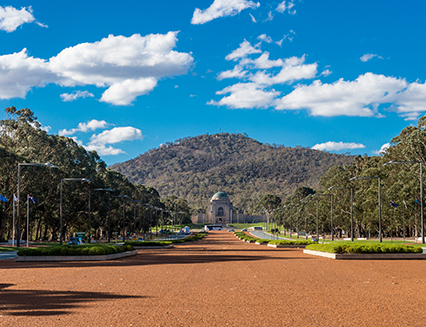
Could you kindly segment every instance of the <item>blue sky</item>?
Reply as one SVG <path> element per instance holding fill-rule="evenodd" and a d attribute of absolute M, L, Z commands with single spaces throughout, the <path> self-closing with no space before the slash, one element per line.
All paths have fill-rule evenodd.
<path fill-rule="evenodd" d="M 78 1 L 45 1 L 10 1 L 0 5 L 0 107 L 31 108 L 49 133 L 70 136 L 90 150 L 96 150 L 109 165 L 131 159 L 148 150 L 184 137 L 217 132 L 244 133 L 262 142 L 290 146 L 304 146 L 333 152 L 374 155 L 405 127 L 416 122 L 426 109 L 425 23 L 426 1 L 317 1 L 311 0 L 273 1 L 222 0 L 174 1 Z"/>

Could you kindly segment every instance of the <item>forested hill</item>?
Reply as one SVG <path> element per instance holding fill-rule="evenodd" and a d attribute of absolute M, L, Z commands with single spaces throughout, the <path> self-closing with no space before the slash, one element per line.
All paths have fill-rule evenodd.
<path fill-rule="evenodd" d="M 186 198 L 191 206 L 202 209 L 214 193 L 220 190 L 226 192 L 238 209 L 248 209 L 252 208 L 260 195 L 267 193 L 275 194 L 283 198 L 298 186 L 317 187 L 320 178 L 331 166 L 351 164 L 354 160 L 354 156 L 334 154 L 302 147 L 291 148 L 280 145 L 263 144 L 242 134 L 234 134 L 222 133 L 212 135 L 208 134 L 176 140 L 175 142 L 166 144 L 157 149 L 152 149 L 136 158 L 110 167 L 125 175 L 133 182 L 151 186 L 158 190 L 162 197 L 168 197 L 173 195 Z"/>

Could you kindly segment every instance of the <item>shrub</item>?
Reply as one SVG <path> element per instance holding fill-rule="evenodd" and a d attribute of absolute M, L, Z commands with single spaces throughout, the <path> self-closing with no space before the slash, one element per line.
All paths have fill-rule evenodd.
<path fill-rule="evenodd" d="M 285 240 L 270 240 L 269 244 L 280 245 L 303 245 L 316 244 L 318 243 L 313 241 L 307 240 L 297 240 L 293 241 Z"/>
<path fill-rule="evenodd" d="M 336 242 L 337 243 L 319 244 L 312 244 L 307 246 L 306 249 L 314 250 L 317 251 L 342 254 L 343 253 L 422 253 L 422 249 L 420 247 L 416 247 L 407 245 L 385 244 L 369 243 L 358 243 Z"/>
<path fill-rule="evenodd" d="M 18 256 L 49 256 L 62 255 L 66 256 L 73 255 L 100 255 L 118 253 L 135 249 L 130 245 L 117 246 L 109 245 L 97 244 L 95 245 L 87 245 L 73 246 L 67 245 L 47 247 L 30 248 L 22 249 L 17 252 Z"/>

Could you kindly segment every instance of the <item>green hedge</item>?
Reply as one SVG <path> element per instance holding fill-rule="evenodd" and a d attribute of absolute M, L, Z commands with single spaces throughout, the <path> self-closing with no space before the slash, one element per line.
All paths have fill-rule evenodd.
<path fill-rule="evenodd" d="M 50 247 L 46 247 L 28 248 L 20 249 L 17 253 L 18 256 L 56 256 L 89 255 L 104 255 L 109 254 L 120 253 L 134 250 L 133 246 L 129 245 L 116 246 L 110 245 L 97 244 L 95 245 L 64 245 L 60 246 L 60 245 Z"/>
<path fill-rule="evenodd" d="M 308 240 L 297 240 L 293 241 L 285 240 L 273 240 L 269 242 L 269 244 L 280 245 L 305 245 L 316 244 L 319 242 L 316 242 Z"/>
<path fill-rule="evenodd" d="M 125 243 L 126 245 L 137 246 L 165 246 L 170 245 L 174 242 L 170 241 L 126 241 Z"/>
<path fill-rule="evenodd" d="M 391 244 L 365 243 L 360 243 L 338 242 L 340 243 L 316 244 L 308 245 L 306 249 L 324 252 L 335 253 L 339 254 L 348 253 L 422 253 L 422 248 L 406 245 Z"/>
<path fill-rule="evenodd" d="M 184 238 L 184 241 L 187 242 L 192 242 L 197 241 L 205 237 L 208 234 L 205 232 L 199 232 L 199 233 L 192 235 L 186 238 Z"/>

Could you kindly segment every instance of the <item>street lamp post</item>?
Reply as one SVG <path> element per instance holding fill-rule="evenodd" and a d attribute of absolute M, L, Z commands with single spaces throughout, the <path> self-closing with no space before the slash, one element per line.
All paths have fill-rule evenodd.
<path fill-rule="evenodd" d="M 97 188 L 95 189 L 89 189 L 89 201 L 88 214 L 89 222 L 88 220 L 89 225 L 88 236 L 88 243 L 91 243 L 91 191 L 102 191 L 113 192 L 113 190 L 109 188 Z M 108 221 L 109 219 L 109 212 L 108 214 Z"/>
<path fill-rule="evenodd" d="M 378 196 L 379 214 L 379 241 L 381 244 L 382 240 L 382 233 L 381 214 L 381 186 L 380 177 L 376 176 L 360 177 L 356 177 L 358 176 L 350 178 L 350 180 L 367 179 L 378 179 Z"/>
<path fill-rule="evenodd" d="M 334 234 L 333 217 L 333 194 L 317 194 L 319 193 L 315 194 L 314 193 L 313 197 L 320 196 L 331 196 L 331 240 L 334 241 Z M 325 236 L 325 235 L 326 234 L 322 235 Z"/>
<path fill-rule="evenodd" d="M 125 195 L 118 195 L 114 196 L 111 196 L 117 198 L 122 198 L 123 200 L 123 243 L 125 240 L 125 200 L 123 199 L 130 198 L 129 196 Z"/>
<path fill-rule="evenodd" d="M 20 176 L 21 166 L 45 167 L 54 168 L 58 168 L 58 167 L 50 163 L 19 163 L 18 166 L 18 179 L 17 200 L 17 247 L 20 247 Z"/>
<path fill-rule="evenodd" d="M 351 191 L 351 240 L 352 242 L 354 241 L 354 237 L 353 220 L 353 188 L 351 187 L 337 187 L 331 186 L 333 187 L 329 187 L 328 190 L 339 189 L 350 189 Z"/>
<path fill-rule="evenodd" d="M 308 239 L 307 227 L 308 213 L 308 207 L 307 205 L 311 200 L 305 198 L 300 201 L 306 204 L 305 207 L 305 215 L 306 213 L 305 220 L 305 229 L 306 239 Z"/>
<path fill-rule="evenodd" d="M 63 243 L 63 181 L 78 181 L 91 183 L 89 182 L 92 182 L 88 179 L 84 178 L 63 178 L 65 179 L 61 179 L 60 190 L 60 245 L 64 244 Z"/>
<path fill-rule="evenodd" d="M 421 212 L 421 234 L 422 244 L 426 243 L 425 242 L 424 218 L 424 214 L 423 195 L 423 185 L 422 166 L 422 162 L 420 161 L 391 161 L 389 162 L 384 164 L 384 166 L 385 166 L 393 164 L 406 164 L 404 163 L 417 164 L 417 162 L 420 166 L 420 192 Z"/>

